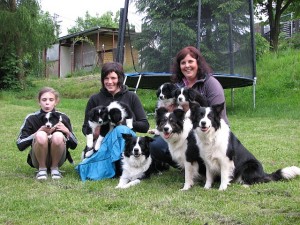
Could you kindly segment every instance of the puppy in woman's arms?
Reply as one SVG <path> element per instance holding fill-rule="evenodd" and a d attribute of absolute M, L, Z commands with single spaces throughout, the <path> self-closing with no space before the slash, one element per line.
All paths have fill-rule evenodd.
<path fill-rule="evenodd" d="M 299 175 L 300 175 L 300 168 L 295 166 L 287 167 L 276 171 L 270 174 L 265 172 L 261 163 L 257 160 L 253 154 L 248 151 L 231 131 L 229 127 L 221 117 L 221 113 L 224 108 L 224 103 L 207 107 L 201 107 L 197 104 L 191 104 L 191 118 L 193 125 L 194 132 L 196 137 L 197 143 L 200 149 L 200 156 L 204 161 L 206 168 L 206 182 L 204 188 L 207 189 L 211 188 L 216 177 L 220 176 L 221 182 L 218 190 L 226 190 L 231 181 L 239 182 L 245 185 L 251 185 L 255 183 L 263 183 L 273 181 L 277 181 L 285 179 L 291 179 Z"/>
<path fill-rule="evenodd" d="M 163 84 L 157 89 L 156 94 L 157 98 L 156 109 L 163 107 L 167 109 L 169 110 L 167 111 L 173 111 L 178 106 L 174 97 L 174 93 L 177 88 L 177 87 L 175 84 L 168 82 Z M 151 129 L 147 132 L 150 134 L 160 135 L 159 134 L 159 132 L 156 127 L 155 129 Z"/>
<path fill-rule="evenodd" d="M 154 170 L 152 162 L 153 162 L 150 153 L 149 143 L 154 140 L 149 136 L 141 137 L 135 137 L 130 134 L 121 134 L 125 140 L 125 148 L 123 153 L 122 162 L 122 167 L 123 171 L 118 184 L 115 188 L 120 188 L 124 189 L 136 185 L 140 183 L 142 179 L 151 177 L 150 175 Z"/>
<path fill-rule="evenodd" d="M 101 145 L 103 139 L 106 134 L 109 130 L 110 128 L 108 114 L 106 107 L 101 105 L 91 109 L 88 114 L 88 122 L 86 130 L 86 146 L 82 153 L 81 159 L 87 158 L 89 157 L 96 152 L 97 152 Z M 96 141 L 96 143 L 94 143 L 94 138 L 96 130 L 100 128 L 100 133 Z"/>

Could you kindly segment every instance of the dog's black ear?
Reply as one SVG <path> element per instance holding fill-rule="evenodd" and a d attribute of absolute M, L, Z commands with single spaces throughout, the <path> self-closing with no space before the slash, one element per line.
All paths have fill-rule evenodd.
<path fill-rule="evenodd" d="M 211 106 L 212 109 L 216 114 L 220 116 L 221 113 L 224 108 L 224 104 L 226 103 L 222 102 L 224 103 L 216 104 Z"/>
<path fill-rule="evenodd" d="M 155 140 L 153 138 L 149 136 L 145 136 L 145 138 L 146 142 L 150 143 L 151 142 Z"/>
<path fill-rule="evenodd" d="M 194 101 L 196 97 L 197 92 L 196 94 L 196 92 L 197 91 L 192 88 L 188 88 L 187 91 L 189 100 Z"/>
<path fill-rule="evenodd" d="M 122 135 L 123 139 L 128 140 L 131 138 L 132 138 L 132 134 L 122 133 Z"/>
<path fill-rule="evenodd" d="M 173 112 L 176 117 L 181 120 L 184 120 L 185 114 L 184 110 L 180 109 L 175 109 Z"/>
<path fill-rule="evenodd" d="M 61 114 L 59 112 L 55 111 L 56 112 L 51 112 L 51 113 L 53 117 L 58 119 L 58 121 L 62 121 L 61 116 Z"/>
<path fill-rule="evenodd" d="M 160 90 L 161 86 L 157 89 L 156 94 L 157 98 L 158 98 L 160 94 Z"/>
<path fill-rule="evenodd" d="M 176 85 L 172 83 L 168 83 L 168 87 L 171 93 L 178 88 L 177 87 Z"/>
<path fill-rule="evenodd" d="M 156 108 L 155 114 L 157 119 L 158 118 L 162 116 L 168 112 L 168 111 L 165 107 L 161 107 L 157 109 Z"/>
<path fill-rule="evenodd" d="M 197 111 L 197 110 L 200 106 L 200 104 L 198 102 L 194 101 L 190 101 L 189 103 L 189 107 L 191 111 L 191 114 Z"/>

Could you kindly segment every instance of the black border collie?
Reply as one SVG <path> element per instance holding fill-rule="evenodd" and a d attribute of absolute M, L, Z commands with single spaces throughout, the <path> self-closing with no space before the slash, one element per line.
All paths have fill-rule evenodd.
<path fill-rule="evenodd" d="M 153 166 L 153 162 L 152 158 L 150 154 L 150 149 L 149 145 L 153 140 L 150 136 L 139 137 L 135 137 L 130 134 L 121 134 L 125 141 L 125 146 L 121 161 L 122 163 L 122 174 L 119 181 L 118 185 L 115 187 L 118 188 L 125 189 L 140 183 L 142 179 L 149 178 L 152 172 L 154 171 Z"/>
<path fill-rule="evenodd" d="M 60 112 L 56 111 L 52 112 L 47 112 L 42 118 L 43 124 L 48 128 L 56 127 L 55 126 L 56 124 L 60 122 L 64 123 L 66 127 L 66 125 L 63 120 L 62 115 Z M 69 150 L 67 150 L 66 155 L 67 160 L 72 164 L 74 164 L 74 161 Z M 51 138 L 52 135 L 48 135 L 48 138 Z"/>
<path fill-rule="evenodd" d="M 239 182 L 245 185 L 251 185 L 255 183 L 262 183 L 272 181 L 276 181 L 284 179 L 291 179 L 300 174 L 300 168 L 295 166 L 287 167 L 276 171 L 270 174 L 264 172 L 262 164 L 248 151 L 231 131 L 229 127 L 221 117 L 221 113 L 224 108 L 224 103 L 207 107 L 201 107 L 196 104 L 191 105 L 191 118 L 198 145 L 200 149 L 200 155 L 206 166 L 206 182 L 204 188 L 207 189 L 211 188 L 216 176 L 220 176 L 221 182 L 218 190 L 226 190 L 231 181 Z"/>
<path fill-rule="evenodd" d="M 200 156 L 199 149 L 196 144 L 196 140 L 192 129 L 193 127 L 192 123 L 190 119 L 185 117 L 185 112 L 181 109 L 176 109 L 172 112 L 168 112 L 167 108 L 161 107 L 156 110 L 156 122 L 157 128 L 160 133 L 161 137 L 168 143 L 169 150 L 173 160 L 179 164 L 177 165 L 185 171 L 185 182 L 183 188 L 180 190 L 187 190 L 191 188 L 196 180 L 201 177 L 205 176 L 205 166 Z"/>
<path fill-rule="evenodd" d="M 88 123 L 86 129 L 86 146 L 83 151 L 82 154 L 81 159 L 87 158 L 99 150 L 102 141 L 104 137 L 108 132 L 110 128 L 109 125 L 109 121 L 108 114 L 107 110 L 105 106 L 100 105 L 91 109 L 88 113 Z M 95 130 L 100 127 L 101 127 L 99 136 L 98 137 L 95 143 L 94 142 L 94 138 Z"/>

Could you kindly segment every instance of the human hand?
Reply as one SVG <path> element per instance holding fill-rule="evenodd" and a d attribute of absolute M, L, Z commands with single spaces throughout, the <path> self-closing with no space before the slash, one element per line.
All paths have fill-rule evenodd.
<path fill-rule="evenodd" d="M 173 112 L 175 108 L 176 110 L 177 106 L 174 104 L 172 104 L 166 107 L 168 111 L 169 112 Z"/>
<path fill-rule="evenodd" d="M 68 137 L 70 136 L 70 132 L 68 128 L 61 122 L 57 123 L 54 127 L 53 126 L 54 130 L 53 132 L 59 131 L 66 135 Z"/>
<path fill-rule="evenodd" d="M 48 134 L 46 135 L 50 135 L 57 129 L 54 127 L 50 128 L 44 125 L 43 127 L 42 125 L 38 131 L 42 131 L 46 133 Z"/>

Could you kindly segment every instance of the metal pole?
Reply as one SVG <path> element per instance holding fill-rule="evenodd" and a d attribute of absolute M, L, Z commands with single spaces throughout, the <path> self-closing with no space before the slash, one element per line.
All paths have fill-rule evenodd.
<path fill-rule="evenodd" d="M 129 0 L 125 0 L 125 3 L 124 8 L 121 8 L 120 11 L 119 31 L 118 38 L 118 46 L 117 57 L 116 61 L 122 64 L 123 64 L 124 58 L 124 53 L 125 39 L 126 27 L 128 10 Z"/>
<path fill-rule="evenodd" d="M 197 27 L 197 47 L 196 45 L 197 49 L 201 50 L 200 49 L 200 43 L 201 27 L 201 0 L 198 0 L 198 12 Z"/>
<path fill-rule="evenodd" d="M 249 0 L 249 5 L 250 23 L 250 32 L 251 38 L 252 56 L 252 65 L 253 83 L 253 106 L 255 109 L 255 88 L 257 79 L 256 74 L 256 55 L 255 44 L 254 27 L 254 19 L 253 4 L 253 0 Z"/>

